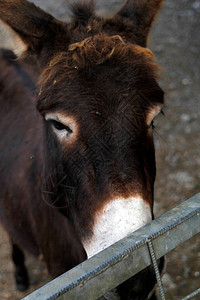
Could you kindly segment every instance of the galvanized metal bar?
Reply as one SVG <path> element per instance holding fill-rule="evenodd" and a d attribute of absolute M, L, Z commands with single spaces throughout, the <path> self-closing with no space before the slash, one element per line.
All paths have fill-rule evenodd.
<path fill-rule="evenodd" d="M 148 246 L 153 266 L 157 281 L 160 294 L 161 300 L 166 300 L 164 291 L 162 282 L 161 277 L 160 271 L 159 270 L 157 261 L 155 252 L 153 246 L 152 242 L 152 238 L 150 237 L 147 241 Z"/>
<path fill-rule="evenodd" d="M 200 232 L 200 193 L 190 199 L 141 228 L 125 238 L 69 271 L 59 277 L 43 287 L 23 299 L 25 300 L 51 300 L 56 299 L 65 300 L 63 299 L 72 300 L 83 299 L 92 300 L 97 299 L 104 294 L 143 269 L 151 264 L 147 243 L 148 238 L 151 237 L 153 241 L 156 258 L 158 259 Z"/>
<path fill-rule="evenodd" d="M 198 289 L 185 297 L 180 300 L 187 300 L 191 299 L 199 294 L 200 294 L 200 288 Z"/>

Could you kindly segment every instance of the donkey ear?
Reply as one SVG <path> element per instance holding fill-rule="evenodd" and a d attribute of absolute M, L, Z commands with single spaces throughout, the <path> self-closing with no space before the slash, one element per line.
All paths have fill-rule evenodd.
<path fill-rule="evenodd" d="M 125 6 L 119 13 L 120 16 L 127 18 L 133 22 L 136 27 L 137 31 L 143 36 L 144 36 L 144 42 L 140 44 L 142 44 L 142 46 L 146 46 L 146 43 L 147 39 L 152 23 L 155 18 L 158 11 L 162 4 L 163 0 L 128 0 L 126 5 Z"/>
<path fill-rule="evenodd" d="M 11 29 L 11 27 L 4 23 L 5 22 L 0 21 L 0 47 L 3 48 L 12 50 L 15 52 L 16 56 L 19 56 L 27 50 L 27 46 L 24 43 L 20 38 L 16 32 Z"/>
<path fill-rule="evenodd" d="M 57 43 L 59 42 L 59 38 L 64 32 L 64 24 L 56 19 L 33 4 L 25 0 L 0 0 L 0 17 L 1 21 L 7 25 L 7 31 L 14 32 L 16 35 L 14 39 L 19 42 L 15 42 L 16 52 L 18 54 L 22 54 L 25 50 L 32 53 L 37 55 L 43 59 L 43 60 L 47 59 L 47 56 L 51 55 L 52 45 L 52 38 Z M 58 40 L 54 39 L 56 34 L 58 34 Z M 65 36 L 64 40 L 68 41 L 68 37 Z"/>
<path fill-rule="evenodd" d="M 96 16 L 107 18 L 111 18 L 115 16 L 123 7 L 126 3 L 128 1 L 124 0 L 110 0 L 112 1 L 104 0 L 98 0 L 94 1 L 95 11 Z"/>

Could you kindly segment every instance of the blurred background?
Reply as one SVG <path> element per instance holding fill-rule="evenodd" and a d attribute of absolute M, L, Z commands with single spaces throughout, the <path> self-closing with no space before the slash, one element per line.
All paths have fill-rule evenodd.
<path fill-rule="evenodd" d="M 155 139 L 157 163 L 157 178 L 155 188 L 155 213 L 157 217 L 200 191 L 200 85 L 200 0 L 165 0 L 162 8 L 151 32 L 149 47 L 155 55 L 158 63 L 163 69 L 162 76 L 160 83 L 165 92 L 165 106 L 164 110 L 165 116 L 158 117 L 155 122 L 154 135 Z M 200 286 L 200 237 L 197 236 L 172 252 L 167 257 L 167 268 L 163 280 L 167 298 L 171 300 L 179 299 Z M 10 256 L 10 245 L 6 234 L 0 226 L 0 299 L 21 299 L 25 294 L 29 293 L 50 280 L 44 265 L 31 257 L 26 257 L 32 286 L 27 293 L 18 293 L 15 289 L 13 275 L 13 268 Z M 60 19 L 65 20 L 66 5 L 64 0 L 31 0 L 36 4 Z M 0 46 L 11 47 L 8 37 L 3 37 L 0 31 Z"/>

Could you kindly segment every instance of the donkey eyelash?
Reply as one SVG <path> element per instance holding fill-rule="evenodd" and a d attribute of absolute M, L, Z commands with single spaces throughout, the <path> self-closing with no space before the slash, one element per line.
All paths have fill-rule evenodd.
<path fill-rule="evenodd" d="M 160 115 L 161 113 L 164 117 L 165 115 L 165 113 L 163 109 L 160 111 Z"/>

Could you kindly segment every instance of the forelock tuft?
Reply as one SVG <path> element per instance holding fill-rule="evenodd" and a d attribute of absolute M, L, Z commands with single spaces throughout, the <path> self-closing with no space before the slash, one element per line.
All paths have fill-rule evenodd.
<path fill-rule="evenodd" d="M 152 53 L 149 49 L 141 47 L 137 45 L 125 43 L 121 36 L 117 35 L 111 36 L 104 34 L 99 34 L 89 37 L 79 42 L 69 45 L 68 50 L 61 52 L 52 59 L 42 75 L 41 86 L 43 86 L 50 80 L 53 82 L 55 78 L 57 82 L 62 79 L 61 73 L 62 75 L 67 69 L 70 73 L 72 69 L 82 70 L 84 69 L 91 73 L 92 68 L 98 65 L 109 63 L 113 70 L 121 66 L 126 74 L 125 76 L 132 74 L 136 80 L 143 81 L 141 80 L 150 78 L 157 79 L 159 76 L 161 71 L 158 65 L 154 61 L 154 57 Z"/>
<path fill-rule="evenodd" d="M 80 42 L 72 44 L 69 47 L 69 51 L 73 52 L 72 53 L 72 60 L 74 64 L 80 68 L 85 68 L 83 67 L 94 65 L 98 65 L 103 63 L 109 59 L 114 55 L 116 49 L 121 48 L 124 43 L 123 39 L 118 35 L 117 35 L 110 37 L 104 34 L 100 34 L 93 37 L 86 38 L 86 39 Z"/>

